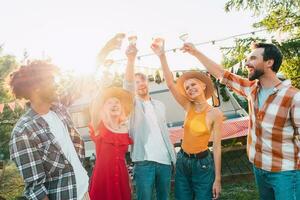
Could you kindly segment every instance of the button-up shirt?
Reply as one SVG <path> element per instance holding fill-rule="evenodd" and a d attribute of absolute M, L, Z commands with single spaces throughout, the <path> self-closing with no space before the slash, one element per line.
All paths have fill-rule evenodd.
<path fill-rule="evenodd" d="M 300 129 L 300 91 L 290 85 L 290 81 L 289 80 L 282 82 L 274 87 L 274 89 L 261 108 L 258 107 L 258 93 L 261 87 L 258 81 L 250 81 L 227 71 L 226 70 L 220 83 L 225 84 L 237 93 L 247 98 L 249 105 L 249 127 L 247 149 L 249 160 L 257 167 L 265 170 L 274 172 L 300 169 L 300 166 L 297 164 L 299 160 L 299 143 L 296 142 L 295 139 Z"/>
<path fill-rule="evenodd" d="M 15 162 L 25 182 L 25 186 L 24 195 L 29 199 L 42 199 L 47 195 L 49 199 L 66 200 L 77 199 L 75 175 L 71 164 L 65 156 L 58 142 L 52 133 L 46 121 L 38 114 L 33 110 L 30 107 L 27 112 L 22 116 L 15 126 L 13 130 L 9 146 L 11 159 Z M 84 143 L 78 132 L 74 127 L 70 117 L 65 107 L 60 104 L 54 104 L 50 109 L 55 112 L 60 119 L 67 128 L 75 149 L 80 160 L 82 161 L 84 157 Z"/>

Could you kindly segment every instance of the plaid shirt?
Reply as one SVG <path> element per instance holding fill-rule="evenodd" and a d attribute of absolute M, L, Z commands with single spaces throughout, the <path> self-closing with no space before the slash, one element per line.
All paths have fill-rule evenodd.
<path fill-rule="evenodd" d="M 256 167 L 269 171 L 276 172 L 290 170 L 300 170 L 299 161 L 299 140 L 300 120 L 300 91 L 290 85 L 290 81 L 285 81 L 276 86 L 275 87 L 273 93 L 269 96 L 261 109 L 258 108 L 258 100 L 257 98 L 260 87 L 259 81 L 250 81 L 227 71 L 226 70 L 220 83 L 225 84 L 237 93 L 247 98 L 249 103 L 249 115 L 250 121 L 247 146 L 247 151 L 249 159 Z"/>
<path fill-rule="evenodd" d="M 75 175 L 72 167 L 70 163 L 66 158 L 61 148 L 55 138 L 46 122 L 43 118 L 30 108 L 20 119 L 13 130 L 10 143 L 10 152 L 11 158 L 16 164 L 25 182 L 25 188 L 24 195 L 29 199 L 42 199 L 47 195 L 49 199 L 60 199 L 62 200 L 77 199 Z M 53 104 L 50 110 L 54 111 L 66 126 L 68 128 L 70 136 L 80 160 L 84 159 L 84 143 L 76 129 L 74 127 L 70 117 L 64 106 L 60 104 Z"/>

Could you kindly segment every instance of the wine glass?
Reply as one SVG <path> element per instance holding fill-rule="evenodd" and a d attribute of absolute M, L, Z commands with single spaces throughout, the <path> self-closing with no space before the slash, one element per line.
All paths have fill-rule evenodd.
<path fill-rule="evenodd" d="M 137 39 L 137 34 L 134 32 L 132 31 L 128 33 L 128 39 L 129 45 L 136 45 Z"/>
<path fill-rule="evenodd" d="M 153 38 L 152 39 L 152 45 L 156 45 L 160 47 L 161 48 L 163 46 L 164 40 L 162 37 L 155 37 Z"/>
<path fill-rule="evenodd" d="M 183 40 L 183 43 L 186 43 L 189 37 L 189 34 L 187 33 L 181 33 L 179 36 L 179 38 L 182 42 Z"/>

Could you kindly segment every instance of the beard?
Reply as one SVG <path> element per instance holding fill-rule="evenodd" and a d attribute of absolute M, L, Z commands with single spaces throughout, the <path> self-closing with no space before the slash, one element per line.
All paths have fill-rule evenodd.
<path fill-rule="evenodd" d="M 143 97 L 147 96 L 148 94 L 148 90 L 149 89 L 145 88 L 141 90 L 138 90 L 137 92 L 138 96 Z"/>
<path fill-rule="evenodd" d="M 253 73 L 251 75 L 250 73 L 248 79 L 251 81 L 258 79 L 264 74 L 264 70 L 259 69 L 255 69 Z"/>

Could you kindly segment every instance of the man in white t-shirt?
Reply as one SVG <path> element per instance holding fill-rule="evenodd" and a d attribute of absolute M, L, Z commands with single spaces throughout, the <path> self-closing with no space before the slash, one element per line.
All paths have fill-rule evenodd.
<path fill-rule="evenodd" d="M 134 168 L 134 180 L 136 184 L 136 192 L 138 200 L 151 200 L 154 188 L 156 191 L 156 198 L 159 200 L 165 200 L 169 199 L 171 177 L 172 163 L 175 164 L 176 158 L 174 148 L 170 140 L 165 115 L 166 117 L 165 108 L 163 103 L 150 97 L 148 87 L 148 82 L 146 76 L 140 73 L 134 74 L 134 64 L 137 50 L 135 45 L 130 45 L 127 51 L 128 63 L 125 76 L 124 88 L 136 94 L 133 112 L 130 119 L 130 128 L 129 132 L 134 142 L 133 143 L 131 151 L 131 158 L 135 165 Z"/>
<path fill-rule="evenodd" d="M 65 107 L 57 101 L 56 88 L 54 81 L 54 76 L 56 72 L 56 67 L 48 62 L 42 61 L 34 61 L 25 66 L 21 66 L 18 71 L 14 72 L 11 77 L 10 84 L 13 92 L 17 98 L 24 98 L 30 101 L 30 106 L 26 113 L 19 119 L 13 130 L 10 145 L 10 150 L 11 158 L 16 164 L 24 180 L 25 184 L 24 194 L 27 199 L 59 199 L 63 200 L 68 199 L 88 199 L 88 193 L 89 178 L 86 171 L 82 165 L 84 157 L 84 142 L 75 128 Z"/>
<path fill-rule="evenodd" d="M 10 85 L 12 92 L 16 98 L 30 100 L 30 106 L 26 113 L 22 116 L 16 124 L 13 130 L 10 143 L 10 157 L 16 164 L 22 176 L 25 183 L 25 187 L 24 194 L 27 199 L 45 200 L 49 199 L 58 200 L 85 200 L 89 199 L 88 191 L 89 183 L 89 178 L 82 164 L 85 154 L 84 147 L 84 143 L 79 133 L 75 128 L 67 111 L 65 105 L 70 104 L 72 99 L 76 95 L 74 91 L 65 98 L 58 99 L 56 92 L 57 88 L 55 84 L 54 78 L 57 72 L 57 67 L 45 61 L 33 61 L 25 66 L 21 66 L 17 71 L 11 74 Z M 107 42 L 98 56 L 98 60 L 103 63 L 106 56 L 120 45 L 119 37 L 124 35 L 118 34 Z M 79 85 L 75 85 L 76 90 L 80 91 Z"/>

